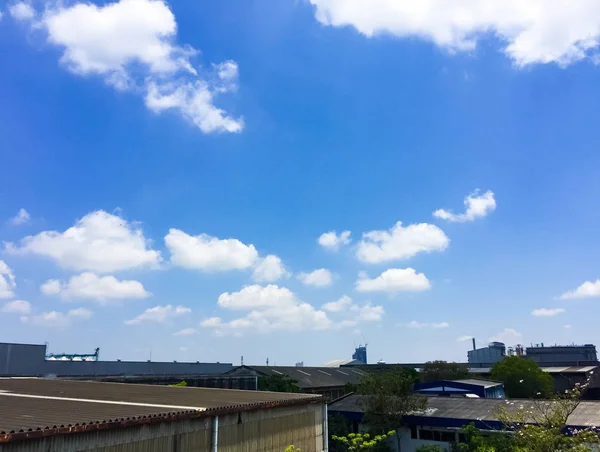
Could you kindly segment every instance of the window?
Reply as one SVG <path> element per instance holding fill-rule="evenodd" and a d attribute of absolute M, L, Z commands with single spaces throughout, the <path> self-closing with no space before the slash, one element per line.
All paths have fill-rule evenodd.
<path fill-rule="evenodd" d="M 418 430 L 416 426 L 412 426 L 410 427 L 411 433 L 411 439 L 418 439 L 418 437 L 417 430 Z"/>
<path fill-rule="evenodd" d="M 446 442 L 453 442 L 456 440 L 455 433 L 456 432 L 448 431 L 442 431 L 441 434 L 441 441 Z"/>
<path fill-rule="evenodd" d="M 420 439 L 424 440 L 428 440 L 433 441 L 434 439 L 434 435 L 432 430 L 425 430 L 421 429 L 419 432 Z"/>

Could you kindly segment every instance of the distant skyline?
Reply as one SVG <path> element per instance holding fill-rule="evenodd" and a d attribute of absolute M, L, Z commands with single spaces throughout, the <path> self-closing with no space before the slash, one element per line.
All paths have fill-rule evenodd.
<path fill-rule="evenodd" d="M 256 2 L 131 0 L 56 3 L 37 1 L 9 1 L 0 7 L 0 47 L 7 63 L 0 75 L 0 314 L 2 342 L 49 343 L 49 352 L 90 353 L 100 346 L 102 359 L 204 361 L 263 363 L 320 365 L 335 359 L 350 359 L 356 345 L 368 343 L 369 362 L 465 361 L 475 336 L 478 348 L 493 340 L 508 345 L 598 343 L 594 319 L 600 314 L 599 239 L 600 157 L 597 148 L 600 6 L 590 0 L 575 5 L 493 0 L 413 2 L 384 0 L 261 0 Z"/>

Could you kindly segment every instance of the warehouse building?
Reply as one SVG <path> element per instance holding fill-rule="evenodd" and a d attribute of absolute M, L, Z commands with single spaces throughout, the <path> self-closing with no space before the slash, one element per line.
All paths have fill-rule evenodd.
<path fill-rule="evenodd" d="M 232 363 L 168 362 L 142 361 L 141 362 L 121 361 L 80 360 L 58 359 L 52 355 L 47 353 L 47 345 L 34 344 L 0 343 L 0 376 L 35 376 L 42 377 L 51 375 L 60 377 L 65 376 L 91 376 L 142 375 L 212 375 L 225 373 L 233 368 Z"/>
<path fill-rule="evenodd" d="M 554 401 L 544 401 L 520 400 L 514 401 L 493 399 L 469 398 L 427 397 L 427 409 L 402 416 L 405 427 L 397 430 L 400 437 L 401 452 L 415 452 L 420 446 L 435 445 L 450 451 L 452 443 L 465 442 L 464 427 L 472 423 L 481 431 L 505 431 L 505 425 L 498 417 L 502 409 L 513 413 L 521 410 L 537 412 L 545 412 Z M 364 401 L 360 395 L 349 395 L 329 405 L 329 415 L 340 415 L 347 419 L 349 428 L 357 432 L 362 430 L 362 421 L 364 414 Z M 600 425 L 600 402 L 585 401 L 580 403 L 568 417 L 567 427 L 579 430 Z M 397 438 L 392 438 L 388 444 L 390 450 L 397 452 Z"/>
<path fill-rule="evenodd" d="M 173 452 L 250 452 L 267 451 L 280 452 L 292 444 L 305 452 L 322 452 L 327 434 L 326 409 L 321 396 L 310 395 L 200 388 L 177 387 L 22 378 L 0 378 L 0 452 L 55 452 L 85 451 L 108 452 L 166 451 Z"/>
<path fill-rule="evenodd" d="M 340 397 L 348 393 L 347 384 L 353 385 L 358 384 L 361 378 L 369 374 L 366 371 L 352 367 L 339 368 L 319 367 L 269 366 L 252 366 L 244 365 L 235 368 L 225 374 L 229 376 L 254 376 L 259 377 L 276 376 L 285 376 L 295 383 L 302 392 L 321 395 L 328 400 L 332 400 Z"/>
<path fill-rule="evenodd" d="M 445 380 L 430 382 L 419 383 L 415 384 L 413 390 L 422 395 L 428 396 L 451 397 L 461 397 L 482 398 L 503 399 L 505 395 L 503 383 L 487 380 L 465 379 L 467 380 Z"/>

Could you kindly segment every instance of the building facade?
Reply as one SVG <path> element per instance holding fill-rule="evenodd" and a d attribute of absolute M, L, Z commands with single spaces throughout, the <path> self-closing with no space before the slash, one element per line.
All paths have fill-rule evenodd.
<path fill-rule="evenodd" d="M 323 452 L 326 444 L 326 408 L 320 396 L 195 388 L 173 387 L 35 379 L 0 379 L 0 452 L 69 452 L 82 451 L 105 452 L 282 452 L 291 444 L 305 452 Z"/>
<path fill-rule="evenodd" d="M 531 359 L 541 365 L 549 363 L 556 365 L 562 363 L 568 363 L 568 365 L 580 365 L 578 363 L 597 362 L 597 354 L 595 345 L 591 344 L 562 346 L 544 346 L 544 344 L 526 347 L 526 358 Z"/>
<path fill-rule="evenodd" d="M 498 342 L 492 342 L 486 347 L 478 349 L 474 348 L 473 350 L 468 351 L 468 364 L 492 364 L 503 359 L 506 355 L 506 347 L 504 343 Z"/>
<path fill-rule="evenodd" d="M 234 367 L 231 363 L 211 363 L 189 362 L 185 363 L 171 362 L 161 362 L 145 361 L 141 362 L 119 361 L 84 361 L 54 360 L 46 359 L 46 345 L 17 344 L 13 343 L 0 343 L 0 377 L 7 376 L 35 376 L 39 377 L 50 376 L 66 377 L 85 376 L 148 375 L 210 375 L 226 373 Z"/>

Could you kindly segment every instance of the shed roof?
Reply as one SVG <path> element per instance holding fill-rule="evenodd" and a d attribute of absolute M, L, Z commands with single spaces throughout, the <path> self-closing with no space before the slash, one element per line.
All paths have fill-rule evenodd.
<path fill-rule="evenodd" d="M 285 375 L 297 382 L 298 387 L 302 389 L 337 387 L 342 387 L 348 383 L 357 384 L 362 377 L 368 375 L 366 371 L 349 367 L 338 368 L 322 367 L 306 367 L 284 366 L 241 366 L 228 373 L 235 374 L 243 374 L 244 370 L 254 371 L 262 375 Z"/>
<path fill-rule="evenodd" d="M 117 423 L 120 427 L 125 420 L 128 424 L 145 423 L 147 419 L 164 420 L 209 416 L 223 412 L 233 412 L 316 402 L 321 397 L 312 395 L 219 389 L 128 384 L 37 379 L 0 378 L 0 444 L 6 434 L 31 431 L 54 430 L 75 425 L 102 428 Z"/>
<path fill-rule="evenodd" d="M 509 411 L 536 409 L 534 404 L 550 404 L 557 403 L 552 401 L 512 400 L 484 399 L 432 397 L 428 399 L 427 407 L 423 412 L 413 413 L 407 416 L 407 421 L 411 418 L 425 419 L 430 418 L 460 420 L 459 424 L 464 425 L 471 421 L 499 421 L 497 414 L 499 409 L 503 407 Z M 596 426 L 600 425 L 600 401 L 582 401 L 568 419 L 568 425 L 579 427 Z M 328 408 L 329 412 L 363 413 L 362 396 L 352 394 L 329 404 Z"/>

